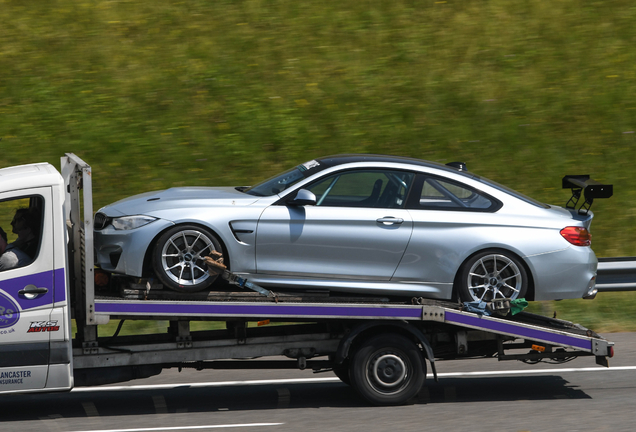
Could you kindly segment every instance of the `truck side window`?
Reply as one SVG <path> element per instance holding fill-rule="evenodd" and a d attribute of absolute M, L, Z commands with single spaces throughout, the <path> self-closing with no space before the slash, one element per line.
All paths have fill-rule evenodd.
<path fill-rule="evenodd" d="M 25 196 L 0 202 L 0 271 L 27 266 L 33 262 L 37 257 L 40 249 L 43 213 L 43 198 L 39 196 Z"/>

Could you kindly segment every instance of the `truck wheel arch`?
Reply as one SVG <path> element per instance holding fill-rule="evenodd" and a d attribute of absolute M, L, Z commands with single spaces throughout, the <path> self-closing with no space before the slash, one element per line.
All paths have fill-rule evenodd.
<path fill-rule="evenodd" d="M 406 322 L 402 321 L 388 323 L 375 321 L 361 324 L 355 327 L 344 337 L 340 341 L 334 360 L 337 365 L 342 365 L 348 357 L 350 357 L 352 347 L 359 344 L 370 337 L 383 333 L 394 333 L 403 335 L 411 338 L 420 343 L 423 349 L 422 355 L 429 360 L 435 381 L 438 381 L 435 364 L 435 359 L 433 350 L 431 346 L 423 332 L 414 326 Z"/>

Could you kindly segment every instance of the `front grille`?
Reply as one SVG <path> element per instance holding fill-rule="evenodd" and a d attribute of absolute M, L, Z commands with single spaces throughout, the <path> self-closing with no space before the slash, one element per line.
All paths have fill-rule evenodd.
<path fill-rule="evenodd" d="M 94 221 L 94 230 L 101 230 L 105 228 L 110 222 L 110 218 L 108 218 L 105 214 L 99 212 L 95 214 Z"/>

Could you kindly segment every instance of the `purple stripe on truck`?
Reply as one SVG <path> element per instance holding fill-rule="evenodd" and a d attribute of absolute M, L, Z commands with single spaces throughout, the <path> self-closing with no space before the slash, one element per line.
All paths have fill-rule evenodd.
<path fill-rule="evenodd" d="M 557 334 L 535 328 L 529 328 L 511 323 L 503 322 L 499 320 L 496 321 L 460 313 L 456 313 L 447 311 L 445 315 L 446 322 L 469 326 L 485 330 L 513 335 L 527 339 L 541 341 L 547 341 L 553 344 L 558 345 L 570 346 L 589 351 L 592 351 L 592 341 L 588 339 L 582 339 L 561 334 Z"/>
<path fill-rule="evenodd" d="M 352 317 L 421 319 L 421 307 L 403 308 L 394 307 L 336 306 L 327 305 L 249 304 L 186 304 L 177 304 L 145 302 L 126 303 L 120 302 L 107 302 L 102 300 L 95 303 L 95 309 L 97 313 L 123 314 L 186 315 L 251 316 L 329 317 L 340 317 L 344 318 Z"/>

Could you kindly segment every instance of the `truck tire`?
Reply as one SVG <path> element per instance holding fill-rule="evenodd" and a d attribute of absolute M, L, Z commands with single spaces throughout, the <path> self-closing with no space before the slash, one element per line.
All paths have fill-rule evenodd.
<path fill-rule="evenodd" d="M 491 301 L 495 299 L 507 298 L 511 299 L 524 298 L 528 290 L 528 277 L 523 263 L 516 257 L 507 251 L 493 249 L 483 251 L 472 256 L 465 262 L 460 271 L 458 293 L 461 300 L 465 302 L 480 301 Z"/>
<path fill-rule="evenodd" d="M 426 364 L 421 352 L 414 342 L 401 335 L 391 334 L 382 334 L 373 337 L 364 342 L 354 354 L 351 363 L 350 372 L 351 384 L 361 396 L 373 405 L 403 405 L 418 394 L 424 383 L 426 372 Z"/>
<path fill-rule="evenodd" d="M 334 367 L 333 370 L 334 374 L 344 383 L 348 385 L 351 385 L 351 381 L 349 373 L 350 368 L 350 364 L 349 360 L 345 360 L 342 364 Z"/>
<path fill-rule="evenodd" d="M 215 250 L 223 254 L 223 250 L 219 241 L 209 230 L 195 225 L 178 225 L 166 231 L 157 241 L 152 252 L 152 261 L 153 269 L 158 279 L 167 287 L 176 291 L 188 293 L 200 291 L 210 286 L 218 276 L 209 274 L 203 258 Z"/>

